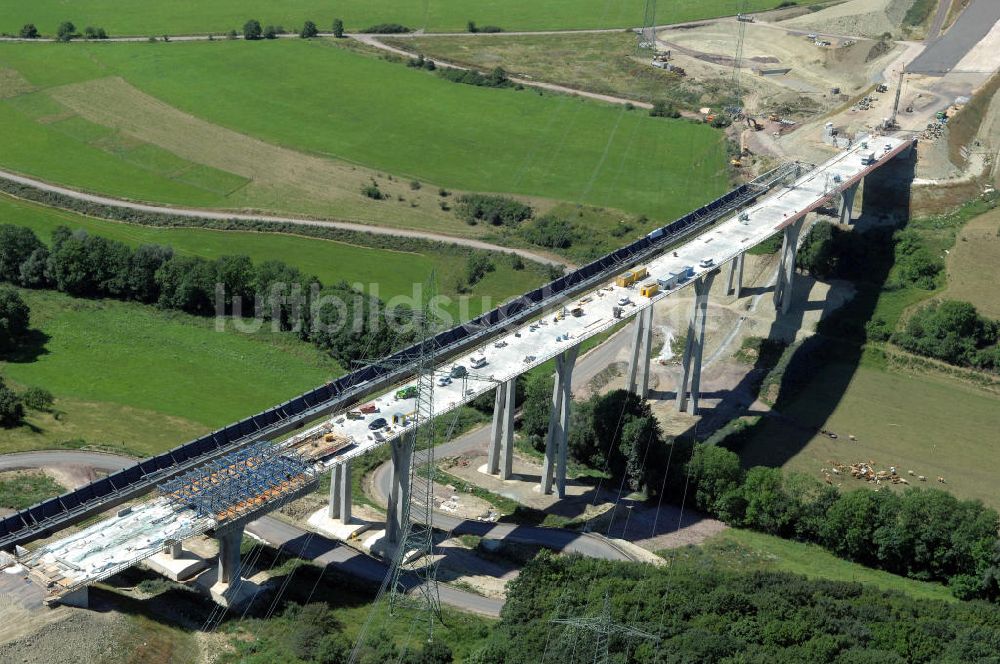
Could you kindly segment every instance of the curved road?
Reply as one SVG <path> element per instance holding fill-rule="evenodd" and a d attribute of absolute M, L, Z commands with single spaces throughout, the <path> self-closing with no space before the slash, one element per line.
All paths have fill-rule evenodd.
<path fill-rule="evenodd" d="M 216 220 L 233 220 L 272 223 L 283 223 L 330 228 L 376 235 L 411 238 L 464 246 L 483 250 L 516 254 L 525 259 L 548 265 L 565 267 L 573 265 L 563 259 L 523 249 L 502 246 L 469 238 L 430 232 L 328 220 L 318 220 L 279 216 L 238 213 L 202 209 L 182 208 L 159 205 L 152 205 L 87 193 L 35 179 L 0 169 L 0 178 L 36 189 L 69 197 L 78 200 L 111 207 L 191 218 L 202 218 Z"/>
<path fill-rule="evenodd" d="M 357 551 L 343 544 L 269 516 L 247 524 L 247 533 L 270 545 L 320 565 L 379 586 L 388 572 L 388 566 L 382 561 Z M 105 472 L 113 472 L 136 462 L 132 458 L 97 452 L 51 450 L 0 455 L 0 471 L 49 467 L 86 467 Z M 503 601 L 460 590 L 440 583 L 439 592 L 442 602 L 460 609 L 489 616 L 498 617 Z"/>

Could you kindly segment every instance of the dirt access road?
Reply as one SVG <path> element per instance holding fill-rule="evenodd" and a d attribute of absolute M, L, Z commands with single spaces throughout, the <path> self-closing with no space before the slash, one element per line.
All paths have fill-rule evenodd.
<path fill-rule="evenodd" d="M 481 250 L 516 254 L 527 260 L 560 267 L 572 267 L 571 263 L 564 259 L 541 253 L 519 248 L 506 247 L 469 238 L 436 233 L 337 221 L 227 212 L 214 210 L 173 207 L 147 204 L 87 193 L 35 179 L 0 169 L 0 178 L 43 191 L 59 194 L 77 200 L 117 208 L 196 219 L 229 220 L 322 227 L 369 234 L 418 239 L 447 244 L 453 244 Z"/>

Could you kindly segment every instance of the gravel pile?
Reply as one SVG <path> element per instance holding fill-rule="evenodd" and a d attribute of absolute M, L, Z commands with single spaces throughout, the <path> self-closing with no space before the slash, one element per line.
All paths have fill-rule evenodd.
<path fill-rule="evenodd" d="M 783 27 L 807 30 L 823 33 L 858 36 L 877 38 L 886 32 L 896 35 L 901 30 L 903 16 L 916 0 L 850 0 L 844 3 L 782 22 Z"/>
<path fill-rule="evenodd" d="M 0 645 L 0 662 L 7 664 L 36 664 L 52 662 L 88 662 L 105 661 L 121 655 L 121 644 L 127 635 L 127 620 L 113 614 L 98 614 L 82 612 L 75 612 L 64 620 L 48 625 L 32 634 Z"/>

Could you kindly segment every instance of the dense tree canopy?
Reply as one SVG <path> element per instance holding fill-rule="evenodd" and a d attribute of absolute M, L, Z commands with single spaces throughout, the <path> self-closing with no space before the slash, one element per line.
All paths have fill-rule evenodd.
<path fill-rule="evenodd" d="M 0 287 L 0 352 L 8 351 L 15 348 L 28 330 L 30 312 L 29 308 L 16 290 L 6 287 Z"/>
<path fill-rule="evenodd" d="M 635 563 L 620 563 L 541 553 L 508 586 L 508 598 L 499 622 L 484 648 L 469 659 L 477 664 L 511 664 L 549 662 L 580 664 L 604 659 L 600 641 L 593 633 L 551 621 L 565 618 L 603 619 L 650 634 L 652 638 L 630 638 L 625 629 L 611 629 L 607 643 L 610 661 L 624 663 L 669 663 L 721 662 L 725 664 L 794 662 L 811 663 L 874 664 L 995 662 L 1000 648 L 1000 609 L 980 603 L 948 604 L 879 591 L 857 583 L 811 580 L 785 573 L 732 571 L 705 564 L 697 559 L 659 567 Z"/>

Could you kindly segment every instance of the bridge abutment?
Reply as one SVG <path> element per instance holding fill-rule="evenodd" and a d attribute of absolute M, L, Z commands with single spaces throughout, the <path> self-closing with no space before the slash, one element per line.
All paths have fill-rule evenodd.
<path fill-rule="evenodd" d="M 793 282 L 795 271 L 795 263 L 799 237 L 804 221 L 803 217 L 784 229 L 784 237 L 780 256 L 778 273 L 774 291 L 774 300 L 775 308 L 782 313 L 787 313 L 790 307 Z"/>
<path fill-rule="evenodd" d="M 516 376 L 497 386 L 487 466 L 487 473 L 500 476 L 503 480 L 511 479 L 512 473 L 514 432 L 514 420 L 516 385 Z"/>
<path fill-rule="evenodd" d="M 649 306 L 637 315 L 633 324 L 634 334 L 631 357 L 626 384 L 626 389 L 637 394 L 642 398 L 646 398 L 648 390 L 652 341 L 653 313 L 653 307 Z"/>
<path fill-rule="evenodd" d="M 554 383 L 549 425 L 547 434 L 541 481 L 541 491 L 545 494 L 551 494 L 554 481 L 556 485 L 558 497 L 565 498 L 567 451 L 569 422 L 572 399 L 571 385 L 572 375 L 579 349 L 577 345 L 556 356 L 556 375 Z"/>
<path fill-rule="evenodd" d="M 679 412 L 686 411 L 693 415 L 697 414 L 702 360 L 704 347 L 709 293 L 716 271 L 712 271 L 694 281 L 695 299 L 689 324 L 682 362 L 682 370 L 677 391 L 677 407 Z M 690 387 L 690 398 L 688 391 Z"/>

